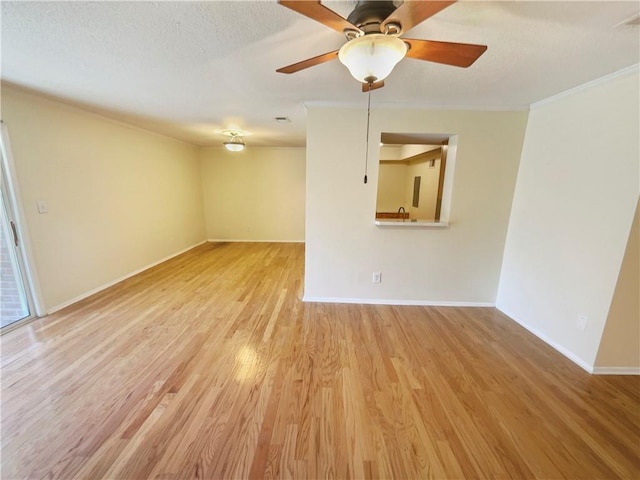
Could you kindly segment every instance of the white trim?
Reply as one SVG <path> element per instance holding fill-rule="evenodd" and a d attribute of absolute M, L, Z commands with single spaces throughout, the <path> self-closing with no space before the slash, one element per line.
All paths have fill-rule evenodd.
<path fill-rule="evenodd" d="M 112 286 L 164 262 L 169 260 L 207 242 L 205 240 L 181 250 L 134 271 L 82 294 L 70 300 L 53 307 L 47 310 L 47 314 L 51 314 L 56 312 L 73 304 Z"/>
<path fill-rule="evenodd" d="M 418 103 L 381 102 L 371 109 L 373 113 L 377 110 L 391 110 L 395 109 L 416 110 L 462 111 L 528 111 L 530 107 L 525 104 L 501 106 L 489 105 L 477 105 L 473 106 L 467 105 L 452 105 L 432 104 L 424 102 Z M 303 102 L 305 109 L 312 108 L 347 108 L 362 109 L 362 103 L 356 102 L 343 102 L 331 100 L 329 101 L 311 101 Z"/>
<path fill-rule="evenodd" d="M 635 64 L 612 73 L 596 79 L 559 93 L 547 98 L 531 104 L 530 109 L 532 110 L 552 103 L 577 93 L 605 83 L 613 79 L 631 74 L 640 71 L 640 64 Z"/>
<path fill-rule="evenodd" d="M 396 220 L 392 220 L 376 219 L 374 222 L 375 225 L 382 227 L 391 227 L 414 228 L 449 228 L 449 222 L 443 221 L 438 222 L 422 220 L 411 220 L 411 219 L 404 221 L 400 219 Z"/>
<path fill-rule="evenodd" d="M 31 245 L 29 231 L 25 213 L 22 204 L 22 198 L 19 183 L 16 175 L 15 164 L 12 152 L 7 125 L 0 120 L 1 125 L 0 134 L 2 137 L 2 144 L 4 147 L 3 155 L 6 165 L 6 171 L 9 193 L 13 206 L 14 214 L 20 228 L 18 232 L 25 268 L 25 275 L 29 284 L 26 288 L 30 290 L 30 296 L 34 305 L 35 315 L 39 317 L 45 316 L 46 312 L 42 296 L 40 284 L 35 266 L 35 259 Z"/>
<path fill-rule="evenodd" d="M 640 375 L 640 367 L 594 367 L 592 373 L 598 375 Z"/>
<path fill-rule="evenodd" d="M 549 338 L 538 330 L 520 320 L 515 316 L 499 307 L 497 309 L 541 340 L 572 361 L 589 373 L 594 373 L 594 367 L 569 350 Z"/>
<path fill-rule="evenodd" d="M 265 240 L 259 239 L 207 239 L 207 242 L 216 243 L 305 243 L 305 240 L 273 240 L 263 239 Z"/>
<path fill-rule="evenodd" d="M 251 150 L 296 150 L 305 149 L 306 147 L 305 145 L 293 146 L 289 145 L 283 146 L 255 146 L 251 145 Z M 197 147 L 201 150 L 217 150 L 228 151 L 222 144 L 218 145 L 211 145 L 199 147 Z"/>
<path fill-rule="evenodd" d="M 43 92 L 39 90 L 17 84 L 3 79 L 0 83 L 2 88 L 7 88 L 12 89 L 20 93 L 32 96 L 44 101 L 57 104 L 62 107 L 80 113 L 85 114 L 110 123 L 149 134 L 162 137 L 168 140 L 178 142 L 190 147 L 197 148 L 201 148 L 197 144 L 179 137 L 174 136 L 131 123 L 132 119 L 123 119 L 111 112 L 103 110 L 98 107 L 92 107 L 84 103 L 58 97 L 54 95 Z"/>
<path fill-rule="evenodd" d="M 409 306 L 430 306 L 453 307 L 495 307 L 495 303 L 487 302 L 474 302 L 442 301 L 416 300 L 388 299 L 356 298 L 332 297 L 313 297 L 304 295 L 301 301 L 312 303 L 335 303 L 358 304 L 386 305 Z"/>

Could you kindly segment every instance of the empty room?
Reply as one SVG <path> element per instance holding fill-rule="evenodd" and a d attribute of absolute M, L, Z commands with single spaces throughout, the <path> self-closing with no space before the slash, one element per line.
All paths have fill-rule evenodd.
<path fill-rule="evenodd" d="M 638 1 L 227 1 L 31 2 L 2 0 L 0 94 L 2 173 L 0 314 L 0 478 L 5 479 L 263 479 L 267 478 L 498 479 L 636 479 L 640 477 L 640 8 Z"/>

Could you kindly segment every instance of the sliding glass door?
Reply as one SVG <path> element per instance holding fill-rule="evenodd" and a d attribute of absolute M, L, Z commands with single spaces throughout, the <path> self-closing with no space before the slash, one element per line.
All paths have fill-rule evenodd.
<path fill-rule="evenodd" d="M 0 327 L 3 331 L 8 325 L 33 316 L 33 310 L 26 286 L 26 272 L 21 249 L 19 232 L 19 228 L 13 208 L 8 189 L 8 180 L 6 175 L 4 158 L 1 159 L 2 170 L 0 204 Z"/>

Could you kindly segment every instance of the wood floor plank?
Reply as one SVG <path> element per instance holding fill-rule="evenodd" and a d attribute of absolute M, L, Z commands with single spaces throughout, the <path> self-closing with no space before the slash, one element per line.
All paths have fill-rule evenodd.
<path fill-rule="evenodd" d="M 207 243 L 47 317 L 18 328 L 1 336 L 1 479 L 40 478 L 197 479 L 426 478 L 459 479 L 468 478 L 640 478 L 640 377 L 591 376 L 495 309 L 303 303 L 304 245 L 279 243 Z"/>

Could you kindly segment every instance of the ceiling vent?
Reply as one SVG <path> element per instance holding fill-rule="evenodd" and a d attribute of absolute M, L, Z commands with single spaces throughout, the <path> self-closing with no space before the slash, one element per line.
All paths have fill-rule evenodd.
<path fill-rule="evenodd" d="M 291 121 L 288 117 L 284 116 L 279 116 L 274 118 L 276 122 L 284 124 L 287 123 L 291 123 Z"/>

